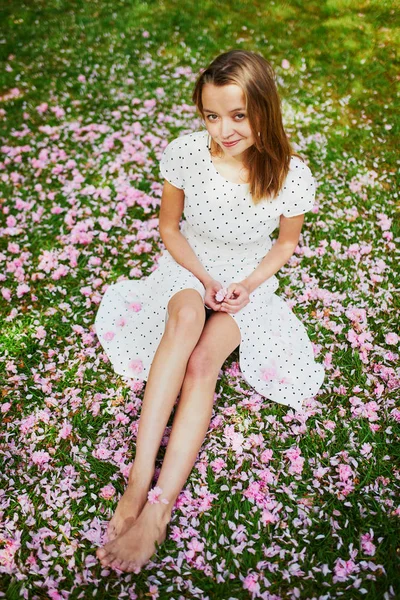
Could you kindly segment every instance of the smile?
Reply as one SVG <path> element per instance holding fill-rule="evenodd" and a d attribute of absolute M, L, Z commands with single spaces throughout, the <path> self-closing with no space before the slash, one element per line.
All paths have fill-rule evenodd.
<path fill-rule="evenodd" d="M 236 140 L 236 141 L 228 143 L 226 142 L 222 142 L 223 145 L 227 147 L 230 147 L 235 145 L 241 140 Z"/>

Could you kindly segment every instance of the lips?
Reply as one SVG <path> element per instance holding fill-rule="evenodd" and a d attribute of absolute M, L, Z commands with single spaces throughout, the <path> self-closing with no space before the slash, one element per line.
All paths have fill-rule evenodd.
<path fill-rule="evenodd" d="M 222 142 L 224 146 L 229 147 L 236 145 L 240 140 L 236 140 L 236 141 L 228 143 L 226 143 Z"/>

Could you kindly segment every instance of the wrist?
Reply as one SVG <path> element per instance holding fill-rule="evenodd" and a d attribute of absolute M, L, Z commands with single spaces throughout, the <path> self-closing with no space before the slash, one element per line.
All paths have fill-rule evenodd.
<path fill-rule="evenodd" d="M 254 291 L 254 287 L 252 286 L 251 282 L 250 282 L 246 279 L 240 282 L 243 287 L 245 287 L 249 295 Z"/>
<path fill-rule="evenodd" d="M 207 274 L 207 275 L 202 278 L 201 281 L 201 282 L 205 288 L 212 280 L 213 282 L 213 277 Z"/>

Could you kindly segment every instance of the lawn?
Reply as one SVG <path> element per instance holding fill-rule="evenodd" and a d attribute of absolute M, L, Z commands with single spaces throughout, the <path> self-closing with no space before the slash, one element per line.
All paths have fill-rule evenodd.
<path fill-rule="evenodd" d="M 186 2 L 9 0 L 0 13 L 0 216 L 0 371 L 1 383 L 0 596 L 8 599 L 121 598 L 236 600 L 259 598 L 266 600 L 388 599 L 399 597 L 399 374 L 398 295 L 398 155 L 399 123 L 397 104 L 399 31 L 395 2 L 376 0 Z M 308 400 L 303 414 L 256 395 L 240 375 L 238 349 L 224 363 L 209 430 L 187 484 L 176 503 L 169 536 L 151 562 L 138 574 L 118 573 L 102 567 L 94 554 L 124 489 L 134 456 L 144 383 L 116 376 L 98 341 L 93 324 L 100 301 L 109 283 L 150 275 L 164 246 L 158 231 L 158 214 L 163 184 L 157 165 L 166 142 L 201 126 L 190 97 L 197 75 L 215 56 L 234 47 L 260 52 L 276 70 L 286 129 L 297 151 L 305 156 L 317 182 L 317 209 L 307 213 L 297 251 L 279 273 L 281 295 L 307 327 L 317 359 L 326 368 L 326 380 L 317 396 Z M 172 414 L 158 455 L 160 467 L 173 420 Z"/>

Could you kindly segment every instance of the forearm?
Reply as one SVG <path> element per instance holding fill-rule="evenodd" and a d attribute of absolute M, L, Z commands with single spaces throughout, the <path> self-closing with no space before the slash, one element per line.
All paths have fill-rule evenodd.
<path fill-rule="evenodd" d="M 248 289 L 249 293 L 251 293 L 261 284 L 274 275 L 289 259 L 293 254 L 295 249 L 292 245 L 282 244 L 277 241 L 252 273 L 240 282 Z"/>
<path fill-rule="evenodd" d="M 168 251 L 175 260 L 179 264 L 190 271 L 194 275 L 206 286 L 207 282 L 212 279 L 199 260 L 189 243 L 180 231 L 173 230 L 173 231 L 166 230 L 162 231 L 160 229 L 160 235 L 164 244 Z"/>

